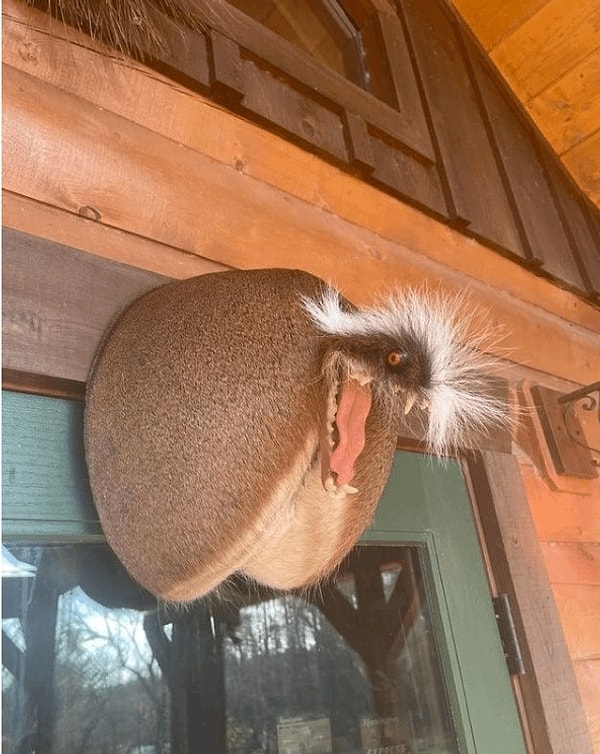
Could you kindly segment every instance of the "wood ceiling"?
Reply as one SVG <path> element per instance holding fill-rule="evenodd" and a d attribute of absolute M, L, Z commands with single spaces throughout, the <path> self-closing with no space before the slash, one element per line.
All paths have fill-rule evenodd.
<path fill-rule="evenodd" d="M 596 205 L 600 208 L 600 0 L 463 0 L 450 0 L 549 142 L 581 188 Z"/>

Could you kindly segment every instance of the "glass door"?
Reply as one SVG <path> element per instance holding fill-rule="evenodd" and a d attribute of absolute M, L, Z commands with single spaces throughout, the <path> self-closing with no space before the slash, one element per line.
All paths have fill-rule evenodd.
<path fill-rule="evenodd" d="M 186 610 L 161 604 L 131 581 L 109 549 L 99 539 L 85 482 L 79 441 L 81 408 L 77 403 L 13 395 L 4 404 L 5 540 L 3 550 L 3 751 L 24 754 L 31 752 L 131 752 L 135 754 L 475 754 L 525 754 L 520 727 L 497 630 L 465 486 L 458 463 L 439 464 L 417 454 L 398 452 L 391 477 L 370 530 L 330 580 L 303 593 L 279 594 L 236 578 Z M 40 433 L 46 450 L 38 452 Z"/>

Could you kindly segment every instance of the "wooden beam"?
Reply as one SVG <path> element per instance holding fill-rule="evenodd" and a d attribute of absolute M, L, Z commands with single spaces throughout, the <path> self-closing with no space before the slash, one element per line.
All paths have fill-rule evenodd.
<path fill-rule="evenodd" d="M 5 227 L 78 249 L 105 259 L 120 262 L 161 275 L 181 279 L 204 273 L 228 269 L 227 265 L 221 264 L 181 249 L 111 227 L 81 214 L 65 211 L 52 206 L 3 189 L 2 196 L 2 220 Z"/>
<path fill-rule="evenodd" d="M 84 399 L 86 381 L 94 355 L 106 330 L 116 315 L 133 300 L 151 288 L 171 279 L 128 266 L 85 254 L 71 248 L 12 230 L 4 229 L 3 234 L 3 386 L 6 390 L 78 400 Z M 480 440 L 487 449 L 510 449 L 510 436 L 507 430 L 499 429 Z M 418 422 L 406 422 L 401 439 L 402 443 L 416 445 L 422 440 L 422 428 Z M 498 379 L 498 396 L 508 404 L 507 383 Z"/>
<path fill-rule="evenodd" d="M 115 263 L 109 264 L 100 259 L 11 230 L 4 230 L 3 235 L 3 365 L 13 386 L 34 391 L 37 381 L 22 375 L 20 381 L 14 374 L 20 372 L 57 379 L 85 383 L 95 351 L 108 324 L 127 303 L 151 288 L 167 281 L 165 277 Z"/>
<path fill-rule="evenodd" d="M 485 537 L 485 546 L 497 591 L 507 594 L 513 608 L 516 630 L 521 640 L 526 672 L 516 680 L 525 706 L 534 751 L 556 754 L 592 754 L 592 748 L 573 669 L 562 632 L 560 621 L 548 579 L 516 458 L 512 455 L 483 451 L 468 458 L 467 467 L 477 508 Z"/>

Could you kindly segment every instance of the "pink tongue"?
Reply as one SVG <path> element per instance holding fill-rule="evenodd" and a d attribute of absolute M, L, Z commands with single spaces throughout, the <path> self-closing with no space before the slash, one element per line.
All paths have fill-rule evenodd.
<path fill-rule="evenodd" d="M 368 385 L 362 386 L 355 380 L 350 378 L 342 384 L 335 421 L 338 429 L 339 441 L 330 459 L 330 469 L 337 474 L 338 485 L 342 485 L 350 482 L 354 474 L 354 463 L 365 446 L 365 424 L 371 405 L 371 393 Z"/>

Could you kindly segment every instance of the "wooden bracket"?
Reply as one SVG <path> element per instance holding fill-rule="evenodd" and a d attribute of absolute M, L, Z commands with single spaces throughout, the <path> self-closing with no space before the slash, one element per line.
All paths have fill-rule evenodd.
<path fill-rule="evenodd" d="M 537 385 L 531 386 L 531 392 L 546 444 L 557 474 L 574 476 L 584 479 L 593 479 L 597 477 L 600 463 L 600 451 L 593 448 L 588 444 L 582 423 L 574 408 L 577 402 L 582 400 L 587 401 L 583 408 L 588 411 L 598 406 L 597 400 L 590 393 L 600 392 L 600 382 L 595 385 L 567 394 Z"/>

